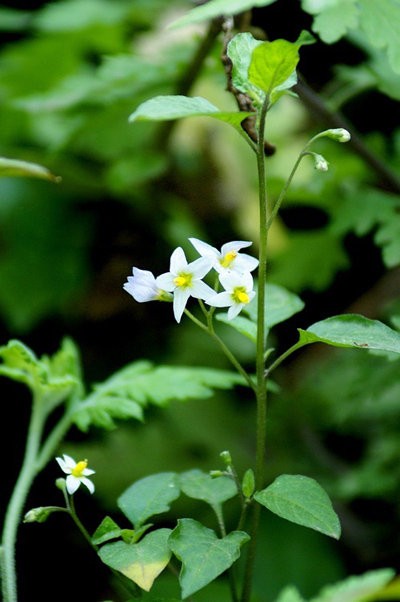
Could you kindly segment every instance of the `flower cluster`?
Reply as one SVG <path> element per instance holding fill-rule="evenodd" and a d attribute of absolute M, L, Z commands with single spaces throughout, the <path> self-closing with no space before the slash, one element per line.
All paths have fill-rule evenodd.
<path fill-rule="evenodd" d="M 194 297 L 213 307 L 228 307 L 228 319 L 236 317 L 243 308 L 247 304 L 254 298 L 253 281 L 251 273 L 258 265 L 258 259 L 239 251 L 244 248 L 248 247 L 253 243 L 246 241 L 235 241 L 224 244 L 220 251 L 208 244 L 196 238 L 188 238 L 201 257 L 188 264 L 183 248 L 179 247 L 172 252 L 169 271 L 156 277 L 151 272 L 134 267 L 132 273 L 123 287 L 136 301 L 141 302 L 156 300 L 173 302 L 173 311 L 175 319 L 179 324 L 189 298 Z M 224 291 L 220 293 L 202 280 L 212 269 L 218 273 L 218 280 Z"/>

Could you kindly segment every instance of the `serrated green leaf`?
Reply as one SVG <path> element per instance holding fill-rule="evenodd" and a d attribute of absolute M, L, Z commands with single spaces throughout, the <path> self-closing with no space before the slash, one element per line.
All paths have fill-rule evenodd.
<path fill-rule="evenodd" d="M 118 505 L 127 518 L 132 522 L 136 530 L 151 516 L 165 512 L 169 510 L 171 502 L 178 498 L 180 494 L 180 490 L 178 480 L 176 473 L 170 472 L 166 472 L 148 476 L 132 484 L 118 499 Z"/>
<path fill-rule="evenodd" d="M 182 590 L 182 597 L 186 598 L 208 584 L 226 570 L 239 558 L 241 546 L 249 540 L 248 534 L 241 531 L 235 531 L 220 540 L 214 532 L 193 519 L 180 519 L 177 526 L 172 532 L 169 539 L 169 545 L 172 551 L 182 563 L 182 568 L 179 579 Z"/>
<path fill-rule="evenodd" d="M 300 337 L 299 343 L 303 345 L 316 342 L 320 342 L 339 347 L 345 347 L 365 349 L 373 349 L 400 353 L 400 333 L 392 329 L 381 322 L 376 320 L 372 320 L 356 314 L 346 314 L 338 316 L 334 316 L 316 323 L 311 326 L 306 330 L 299 329 Z"/>
<path fill-rule="evenodd" d="M 378 570 L 370 571 L 361 575 L 353 576 L 341 582 L 326 587 L 310 602 L 363 602 L 371 599 L 375 599 L 374 594 L 378 593 L 394 576 L 396 572 L 391 569 L 380 569 Z"/>
<path fill-rule="evenodd" d="M 382 0 L 378 3 L 374 0 L 359 0 L 360 14 L 360 27 L 373 47 L 386 49 L 390 64 L 394 72 L 400 74 L 400 41 L 399 37 L 400 27 L 400 17 L 399 19 L 400 3 L 398 0 Z"/>
<path fill-rule="evenodd" d="M 60 182 L 61 178 L 53 174 L 46 168 L 38 164 L 25 161 L 0 157 L 0 177 L 30 177 L 48 180 L 54 182 Z"/>
<path fill-rule="evenodd" d="M 252 114 L 248 112 L 222 112 L 207 100 L 201 97 L 189 97 L 177 95 L 156 96 L 141 104 L 129 117 L 129 122 L 140 120 L 156 121 L 167 120 L 173 120 L 188 117 L 192 117 L 209 116 L 229 124 L 242 134 L 241 123 L 245 119 Z"/>
<path fill-rule="evenodd" d="M 213 394 L 213 390 L 218 388 L 225 389 L 230 388 L 237 384 L 244 384 L 242 377 L 233 372 L 208 368 L 170 366 L 162 366 L 154 367 L 150 362 L 140 361 L 129 365 L 114 374 L 103 383 L 96 386 L 94 390 L 76 410 L 73 417 L 74 421 L 80 429 L 86 431 L 91 424 L 110 429 L 115 427 L 114 419 L 121 419 L 134 418 L 138 420 L 142 420 L 144 408 L 149 404 L 154 404 L 162 407 L 172 400 L 201 399 L 209 397 Z"/>
<path fill-rule="evenodd" d="M 44 6 L 35 17 L 33 21 L 34 27 L 40 31 L 47 32 L 68 32 L 79 31 L 91 27 L 95 27 L 100 25 L 107 26 L 115 25 L 123 20 L 128 14 L 130 7 L 122 3 L 111 0 L 60 0 L 56 3 L 51 3 Z"/>
<path fill-rule="evenodd" d="M 67 398 L 73 391 L 80 392 L 82 387 L 80 375 L 79 355 L 75 346 L 70 339 L 65 339 L 62 343 L 60 350 L 51 357 L 42 356 L 39 360 L 31 349 L 18 340 L 12 340 L 5 346 L 0 347 L 0 357 L 3 362 L 0 366 L 0 374 L 12 379 L 23 383 L 30 388 L 35 398 L 47 403 L 48 409 L 50 403 L 53 407 Z"/>
<path fill-rule="evenodd" d="M 133 544 L 128 544 L 124 542 L 116 542 L 104 545 L 98 552 L 100 557 L 103 562 L 112 568 L 119 571 L 139 586 L 146 591 L 150 590 L 154 581 L 167 565 L 171 556 L 171 552 L 168 545 L 168 539 L 171 533 L 171 529 L 159 529 L 148 534 L 139 543 Z"/>
<path fill-rule="evenodd" d="M 391 220 L 388 220 L 379 227 L 376 232 L 374 238 L 374 242 L 382 248 L 382 256 L 384 263 L 388 268 L 392 268 L 400 264 L 400 218 L 397 213 L 393 215 Z"/>
<path fill-rule="evenodd" d="M 382 0 L 378 3 L 374 0 L 325 0 L 316 2 L 315 0 L 302 0 L 302 6 L 304 10 L 314 15 L 313 31 L 317 32 L 323 41 L 329 44 L 337 41 L 346 34 L 358 29 L 364 34 L 372 46 L 378 48 L 385 48 L 392 68 L 396 73 L 400 72 L 399 14 L 400 5 L 398 0 Z"/>
<path fill-rule="evenodd" d="M 224 476 L 213 478 L 208 474 L 196 469 L 179 474 L 179 484 L 183 493 L 192 498 L 202 500 L 208 503 L 212 506 L 217 506 L 237 495 L 237 489 L 235 484 L 232 479 Z"/>
<path fill-rule="evenodd" d="M 170 26 L 171 28 L 180 27 L 190 24 L 197 23 L 215 18 L 225 14 L 234 15 L 246 11 L 254 7 L 266 6 L 274 3 L 277 0 L 230 0 L 228 6 L 226 0 L 210 0 L 208 3 L 197 7 L 193 9 L 186 15 L 174 21 Z"/>
<path fill-rule="evenodd" d="M 300 475 L 280 475 L 273 483 L 263 490 L 255 493 L 253 498 L 272 512 L 285 519 L 300 525 L 313 529 L 336 539 L 340 538 L 340 522 L 324 489 L 313 479 Z"/>
<path fill-rule="evenodd" d="M 353 29 L 357 27 L 358 21 L 358 13 L 357 0 L 338 0 L 318 2 L 314 0 L 302 0 L 302 6 L 305 11 L 315 15 L 312 30 L 319 34 L 322 40 L 329 44 L 335 42 L 347 33 L 348 29 Z"/>

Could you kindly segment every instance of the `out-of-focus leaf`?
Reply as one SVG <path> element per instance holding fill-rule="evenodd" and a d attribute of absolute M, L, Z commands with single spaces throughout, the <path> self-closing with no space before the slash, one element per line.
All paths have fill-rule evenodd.
<path fill-rule="evenodd" d="M 212 0 L 206 4 L 197 7 L 193 9 L 187 14 L 174 21 L 169 27 L 179 27 L 212 19 L 222 15 L 233 15 L 250 9 L 253 7 L 257 7 L 266 6 L 274 3 L 277 0 L 230 0 L 228 5 L 226 0 Z"/>
<path fill-rule="evenodd" d="M 96 386 L 93 391 L 76 409 L 73 419 L 80 429 L 86 431 L 91 424 L 110 429 L 115 426 L 114 419 L 120 419 L 133 418 L 141 420 L 143 415 L 143 410 L 149 403 L 164 407 L 171 400 L 200 399 L 210 397 L 216 388 L 228 389 L 237 384 L 244 384 L 242 377 L 233 372 L 208 368 L 170 366 L 160 366 L 154 367 L 150 362 L 140 361 L 129 365 L 114 374 L 104 382 Z"/>
<path fill-rule="evenodd" d="M 353 576 L 341 582 L 323 588 L 319 595 L 312 599 L 311 602 L 363 602 L 367 600 L 379 600 L 379 594 L 392 578 L 395 574 L 394 570 L 390 569 L 378 569 L 380 570 L 370 571 L 361 575 Z"/>
<path fill-rule="evenodd" d="M 315 15 L 313 28 L 325 43 L 333 43 L 351 31 L 359 28 L 371 44 L 377 48 L 384 48 L 387 52 L 393 72 L 400 73 L 399 18 L 399 0 L 382 0 L 378 3 L 374 0 L 323 0 L 322 2 L 314 0 L 302 0 L 302 6 L 305 11 Z"/>
<path fill-rule="evenodd" d="M 0 357 L 3 361 L 0 365 L 0 374 L 12 379 L 23 383 L 31 389 L 35 399 L 54 405 L 66 399 L 73 390 L 81 393 L 82 385 L 80 378 L 80 369 L 79 354 L 72 340 L 66 338 L 62 343 L 60 350 L 50 357 L 42 356 L 39 360 L 31 349 L 18 340 L 11 340 L 7 345 L 0 347 Z"/>
<path fill-rule="evenodd" d="M 62 178 L 53 174 L 46 168 L 38 164 L 25 161 L 0 157 L 0 177 L 30 177 L 48 180 L 55 182 L 59 182 Z"/>
<path fill-rule="evenodd" d="M 300 594 L 296 588 L 292 586 L 288 586 L 283 590 L 275 601 L 276 602 L 306 602 L 305 600 Z"/>
<path fill-rule="evenodd" d="M 19 10 L 15 10 L 11 8 L 1 7 L 0 10 L 0 30 L 9 32 L 12 31 L 18 31 L 25 30 L 29 25 L 31 21 L 32 13 L 28 11 Z"/>

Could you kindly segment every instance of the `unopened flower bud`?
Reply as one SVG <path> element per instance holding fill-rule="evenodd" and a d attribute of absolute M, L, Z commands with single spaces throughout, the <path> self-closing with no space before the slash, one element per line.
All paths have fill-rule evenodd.
<path fill-rule="evenodd" d="M 313 154 L 314 158 L 314 166 L 316 170 L 321 171 L 328 171 L 328 163 L 325 158 L 322 155 L 314 153 L 316 154 Z"/>
<path fill-rule="evenodd" d="M 333 129 L 330 129 L 325 132 L 327 136 L 339 142 L 343 143 L 348 142 L 351 138 L 350 132 L 344 128 L 337 128 Z"/>
<path fill-rule="evenodd" d="M 40 507 L 34 508 L 27 512 L 24 517 L 23 522 L 26 523 L 31 523 L 36 522 L 41 523 L 45 522 L 50 514 L 57 511 L 64 510 L 57 507 L 53 507 Z"/>
<path fill-rule="evenodd" d="M 224 476 L 227 474 L 223 471 L 219 470 L 213 470 L 209 472 L 209 473 L 212 478 L 218 478 L 222 476 Z"/>
<path fill-rule="evenodd" d="M 232 460 L 231 455 L 229 451 L 225 450 L 220 453 L 221 460 L 222 459 L 226 466 L 228 466 L 228 467 L 232 465 Z"/>

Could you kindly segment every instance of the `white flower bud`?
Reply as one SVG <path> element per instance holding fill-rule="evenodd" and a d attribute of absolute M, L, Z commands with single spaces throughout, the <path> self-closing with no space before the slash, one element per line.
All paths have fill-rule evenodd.
<path fill-rule="evenodd" d="M 332 129 L 328 130 L 325 132 L 327 136 L 339 142 L 343 143 L 348 142 L 351 138 L 350 132 L 347 130 L 343 128 L 335 128 L 337 129 Z"/>
<path fill-rule="evenodd" d="M 314 158 L 314 166 L 316 170 L 321 171 L 328 171 L 328 163 L 325 158 L 321 155 L 316 153 L 313 154 Z"/>

